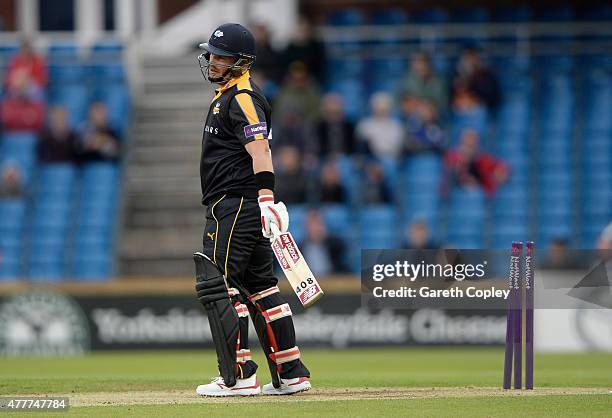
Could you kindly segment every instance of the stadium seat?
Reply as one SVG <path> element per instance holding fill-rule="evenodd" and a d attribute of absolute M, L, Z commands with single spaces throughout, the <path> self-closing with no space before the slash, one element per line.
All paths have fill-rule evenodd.
<path fill-rule="evenodd" d="M 361 208 L 359 212 L 360 238 L 361 248 L 383 248 L 388 249 L 396 247 L 400 232 L 397 227 L 398 223 L 397 211 L 393 205 L 373 205 Z"/>
<path fill-rule="evenodd" d="M 20 231 L 26 218 L 26 202 L 21 199 L 0 199 L 0 237 L 3 236 L 11 231 Z"/>
<path fill-rule="evenodd" d="M 483 226 L 485 219 L 486 213 L 484 192 L 479 188 L 456 188 L 451 191 L 449 198 L 448 211 L 448 220 L 447 241 L 461 246 L 459 248 L 480 248 L 483 244 Z"/>
<path fill-rule="evenodd" d="M 288 210 L 290 222 L 290 229 L 292 234 L 297 242 L 302 242 L 305 238 L 305 222 L 306 216 L 308 209 L 306 205 L 288 205 Z"/>
<path fill-rule="evenodd" d="M 396 25 L 405 24 L 409 21 L 409 17 L 407 13 L 404 9 L 394 8 L 389 9 L 385 9 L 376 11 L 372 14 L 371 19 L 371 23 L 375 25 Z"/>
<path fill-rule="evenodd" d="M 531 18 L 531 11 L 528 6 L 514 5 L 510 7 L 506 6 L 496 7 L 494 15 L 493 20 L 499 22 L 528 22 Z"/>
<path fill-rule="evenodd" d="M 74 265 L 74 271 L 73 273 L 75 277 L 81 280 L 102 280 L 110 278 L 112 271 L 112 266 L 111 259 L 105 256 L 101 256 L 94 254 L 84 254 L 76 258 Z"/>
<path fill-rule="evenodd" d="M 79 127 L 82 122 L 86 120 L 90 99 L 89 92 L 86 86 L 82 84 L 59 84 L 50 86 L 50 104 L 53 106 L 62 106 L 69 112 L 69 120 L 72 127 Z"/>
<path fill-rule="evenodd" d="M 84 66 L 77 61 L 73 62 L 60 62 L 49 64 L 49 80 L 52 85 L 74 83 L 80 83 L 84 82 L 86 75 L 86 70 Z"/>
<path fill-rule="evenodd" d="M 366 22 L 366 18 L 360 10 L 356 9 L 343 9 L 335 12 L 330 15 L 327 20 L 327 23 L 333 26 L 352 26 L 364 24 Z"/>
<path fill-rule="evenodd" d="M 488 121 L 488 113 L 485 107 L 481 106 L 469 111 L 458 111 L 454 112 L 452 126 L 452 136 L 451 140 L 454 145 L 458 143 L 461 132 L 466 129 L 474 129 L 481 137 L 485 137 Z"/>
<path fill-rule="evenodd" d="M 125 79 L 125 70 L 123 62 L 123 44 L 119 42 L 107 40 L 94 44 L 90 51 L 89 63 L 91 67 L 93 76 L 97 84 L 103 84 L 111 82 L 123 82 Z"/>
<path fill-rule="evenodd" d="M 413 14 L 413 19 L 415 23 L 426 24 L 446 23 L 449 19 L 449 15 L 444 9 L 440 8 L 435 8 L 431 9 L 424 9 Z"/>
<path fill-rule="evenodd" d="M 465 23 L 483 23 L 489 21 L 490 19 L 489 13 L 487 9 L 478 7 L 473 8 L 469 8 L 461 9 L 456 12 L 452 15 L 452 20 L 456 22 Z"/>
<path fill-rule="evenodd" d="M 327 204 L 322 206 L 321 204 L 320 211 L 329 232 L 334 235 L 341 237 L 345 237 L 351 226 L 349 209 L 346 206 L 338 204 Z"/>

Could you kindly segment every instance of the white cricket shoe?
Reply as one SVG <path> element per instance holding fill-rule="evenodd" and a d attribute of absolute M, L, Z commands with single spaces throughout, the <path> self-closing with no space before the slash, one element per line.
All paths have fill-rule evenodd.
<path fill-rule="evenodd" d="M 289 395 L 300 392 L 307 391 L 311 389 L 311 385 L 308 377 L 297 377 L 299 378 L 287 379 L 280 379 L 280 383 L 281 383 L 279 388 L 275 388 L 272 383 L 267 384 L 263 386 L 262 394 L 267 395 Z"/>
<path fill-rule="evenodd" d="M 196 393 L 201 396 L 212 396 L 216 397 L 235 396 L 244 396 L 257 395 L 261 393 L 260 385 L 255 374 L 250 377 L 243 379 L 236 379 L 236 383 L 233 387 L 229 387 L 224 384 L 223 377 L 219 376 L 212 379 L 211 383 L 197 386 Z"/>

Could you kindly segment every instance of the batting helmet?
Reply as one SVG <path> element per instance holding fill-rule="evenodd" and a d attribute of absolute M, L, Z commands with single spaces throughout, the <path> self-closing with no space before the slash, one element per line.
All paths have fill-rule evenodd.
<path fill-rule="evenodd" d="M 214 83 L 224 83 L 231 78 L 240 76 L 251 67 L 255 60 L 256 56 L 255 40 L 250 31 L 240 24 L 234 23 L 227 23 L 220 26 L 214 30 L 208 42 L 199 44 L 200 48 L 206 51 L 198 56 L 198 60 L 202 73 L 207 80 Z M 227 68 L 221 77 L 212 78 L 209 76 L 210 60 L 211 55 L 235 57 L 236 61 L 232 65 L 216 64 L 214 65 Z"/>

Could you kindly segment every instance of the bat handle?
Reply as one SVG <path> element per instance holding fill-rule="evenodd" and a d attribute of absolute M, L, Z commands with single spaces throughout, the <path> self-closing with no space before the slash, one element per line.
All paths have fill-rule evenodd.
<path fill-rule="evenodd" d="M 271 241 L 274 241 L 281 233 L 277 225 L 273 223 L 270 223 L 270 227 L 272 234 Z"/>

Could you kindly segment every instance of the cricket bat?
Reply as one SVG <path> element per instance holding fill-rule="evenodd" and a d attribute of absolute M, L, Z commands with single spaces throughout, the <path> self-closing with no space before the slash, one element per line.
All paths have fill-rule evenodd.
<path fill-rule="evenodd" d="M 291 285 L 298 298 L 304 307 L 309 307 L 322 297 L 324 293 L 298 248 L 290 232 L 281 233 L 275 224 L 271 224 L 273 237 L 271 240 L 271 245 L 277 259 L 287 279 Z"/>

